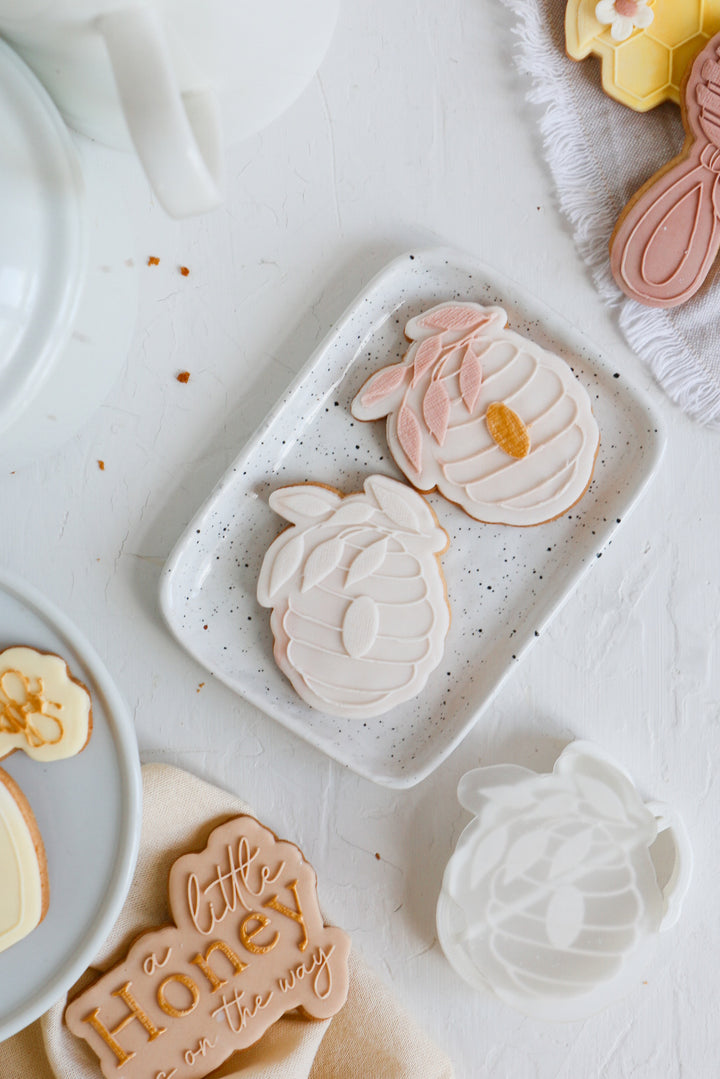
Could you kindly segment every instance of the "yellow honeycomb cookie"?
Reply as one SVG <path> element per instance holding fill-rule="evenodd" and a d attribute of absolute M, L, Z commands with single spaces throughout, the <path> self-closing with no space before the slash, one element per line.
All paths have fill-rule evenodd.
<path fill-rule="evenodd" d="M 582 60 L 592 52 L 602 60 L 602 86 L 608 95 L 639 112 L 648 111 L 667 99 L 680 104 L 680 89 L 683 77 L 694 57 L 720 29 L 720 0 L 568 0 L 565 24 L 567 54 L 574 60 Z"/>

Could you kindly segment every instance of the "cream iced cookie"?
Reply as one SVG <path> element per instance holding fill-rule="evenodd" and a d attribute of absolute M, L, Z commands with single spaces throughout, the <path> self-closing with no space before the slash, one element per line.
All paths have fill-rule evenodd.
<path fill-rule="evenodd" d="M 314 708 L 337 716 L 360 719 L 379 715 L 419 693 L 442 656 L 450 619 L 445 584 L 437 556 L 448 546 L 448 538 L 426 501 L 403 483 L 378 475 L 367 478 L 363 491 L 345 496 L 330 488 L 313 483 L 281 488 L 270 494 L 269 507 L 293 524 L 272 543 L 262 563 L 257 592 L 259 604 L 270 608 L 276 662 L 301 697 Z"/>
<path fill-rule="evenodd" d="M 521 526 L 537 525 L 561 515 L 582 496 L 590 483 L 600 436 L 587 393 L 563 359 L 507 328 L 507 315 L 502 308 L 447 301 L 408 321 L 405 332 L 412 343 L 403 360 L 370 376 L 350 405 L 353 416 L 365 422 L 387 416 L 387 440 L 394 458 L 409 480 L 423 492 L 435 489 L 478 521 Z"/>
<path fill-rule="evenodd" d="M 0 652 L 0 760 L 16 750 L 22 750 L 32 759 L 45 762 L 63 759 L 79 753 L 88 742 L 92 728 L 92 714 L 91 699 L 86 687 L 72 676 L 64 660 L 57 655 L 40 652 L 31 647 L 17 646 Z"/>
<path fill-rule="evenodd" d="M 49 898 L 49 887 L 44 847 L 33 813 L 22 791 L 7 773 L 0 769 L 0 953 L 29 934 L 46 916 Z"/>
<path fill-rule="evenodd" d="M 185 854 L 171 866 L 168 889 L 173 924 L 145 933 L 133 944 L 124 961 L 111 969 L 67 1007 L 64 1020 L 71 1031 L 90 1045 L 107 1079 L 199 1079 L 213 1072 L 233 1053 L 254 1044 L 284 1013 L 298 1009 L 306 1017 L 326 1020 L 340 1011 L 347 997 L 350 940 L 342 930 L 325 924 L 318 905 L 315 872 L 294 844 L 281 840 L 251 816 L 240 816 L 214 829 L 203 852 Z"/>

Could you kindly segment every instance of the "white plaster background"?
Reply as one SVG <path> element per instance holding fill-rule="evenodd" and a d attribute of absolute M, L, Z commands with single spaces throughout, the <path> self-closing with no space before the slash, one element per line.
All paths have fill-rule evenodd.
<path fill-rule="evenodd" d="M 144 759 L 176 763 L 243 796 L 270 827 L 297 841 L 318 871 L 323 904 L 431 1036 L 451 1055 L 460 1079 L 680 1079 L 710 1079 L 720 1072 L 718 819 L 720 561 L 718 479 L 719 435 L 691 423 L 663 397 L 625 345 L 590 282 L 557 209 L 525 86 L 511 61 L 510 14 L 494 0 L 368 0 L 345 3 L 333 45 L 319 75 L 293 108 L 269 129 L 228 153 L 228 197 L 224 209 L 198 220 L 172 223 L 153 202 L 133 160 L 85 144 L 82 155 L 130 205 L 134 226 L 127 251 L 139 264 L 141 301 L 137 329 L 125 372 L 103 407 L 77 438 L 52 459 L 0 480 L 6 523 L 2 560 L 63 607 L 92 640 L 131 706 Z M 465 743 L 432 777 L 408 793 L 383 790 L 339 767 L 241 701 L 187 657 L 166 632 L 156 605 L 160 569 L 175 539 L 258 422 L 358 290 L 391 256 L 434 240 L 465 248 L 520 282 L 579 326 L 619 369 L 649 390 L 666 417 L 669 441 L 663 466 L 647 495 Z M 575 736 L 595 739 L 627 767 L 645 795 L 672 803 L 684 816 L 696 853 L 696 874 L 681 923 L 662 940 L 644 984 L 622 1003 L 585 1023 L 553 1025 L 525 1019 L 494 999 L 473 994 L 450 969 L 436 943 L 433 913 L 444 865 L 468 816 L 455 801 L 460 774 L 480 763 L 511 761 L 546 770 L 565 743 Z M 192 372 L 187 386 L 174 379 L 183 368 Z M 151 253 L 162 258 L 157 268 L 143 264 Z"/>

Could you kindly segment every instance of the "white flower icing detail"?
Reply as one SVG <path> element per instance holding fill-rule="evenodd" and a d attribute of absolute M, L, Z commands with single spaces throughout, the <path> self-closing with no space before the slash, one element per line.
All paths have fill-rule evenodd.
<path fill-rule="evenodd" d="M 372 420 L 387 416 L 387 438 L 393 456 L 409 480 L 422 491 L 436 489 L 478 521 L 523 526 L 535 525 L 560 515 L 582 496 L 591 479 L 600 434 L 585 390 L 562 359 L 506 328 L 507 316 L 502 308 L 452 302 L 441 304 L 408 321 L 405 333 L 413 342 L 402 362 L 382 369 L 368 379 L 352 401 L 351 412 L 359 420 Z M 505 443 L 498 434 L 497 417 L 512 425 Z"/>
<path fill-rule="evenodd" d="M 442 656 L 450 619 L 444 583 L 437 556 L 447 547 L 447 536 L 424 499 L 405 484 L 380 475 L 366 479 L 363 491 L 343 497 L 320 485 L 306 484 L 277 490 L 270 495 L 270 507 L 293 523 L 269 547 L 260 570 L 257 592 L 259 604 L 272 608 L 271 624 L 276 662 L 305 702 L 322 711 L 351 719 L 377 716 L 419 693 Z M 323 501 L 324 511 L 320 513 L 317 501 Z"/>
<path fill-rule="evenodd" d="M 666 807 L 645 805 L 627 776 L 606 755 L 587 743 L 577 742 L 567 747 L 548 776 L 512 765 L 481 768 L 464 775 L 457 790 L 460 802 L 476 816 L 463 832 L 446 869 L 437 911 L 438 934 L 443 950 L 453 966 L 471 985 L 489 987 L 502 999 L 527 1014 L 547 1018 L 572 1019 L 585 1017 L 619 996 L 631 985 L 649 939 L 672 922 L 667 905 L 680 902 L 689 881 L 691 857 L 681 822 L 669 819 Z M 650 850 L 661 827 L 672 827 L 677 863 L 664 893 L 660 888 Z"/>
<path fill-rule="evenodd" d="M 623 41 L 630 37 L 635 28 L 645 29 L 650 26 L 654 19 L 654 11 L 648 7 L 648 0 L 600 0 L 595 9 L 595 16 L 601 24 L 610 26 L 610 33 L 612 38 L 617 41 Z"/>

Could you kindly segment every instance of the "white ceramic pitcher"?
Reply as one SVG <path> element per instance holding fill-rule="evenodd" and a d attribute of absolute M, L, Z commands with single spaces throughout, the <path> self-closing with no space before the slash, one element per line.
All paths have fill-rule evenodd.
<path fill-rule="evenodd" d="M 233 142 L 254 133 L 282 112 L 309 82 L 320 63 L 332 36 L 339 0 L 0 0 L 0 31 L 42 80 L 68 123 L 77 130 L 113 147 L 135 148 L 158 199 L 173 216 L 181 217 L 209 210 L 221 202 L 222 134 Z"/>

